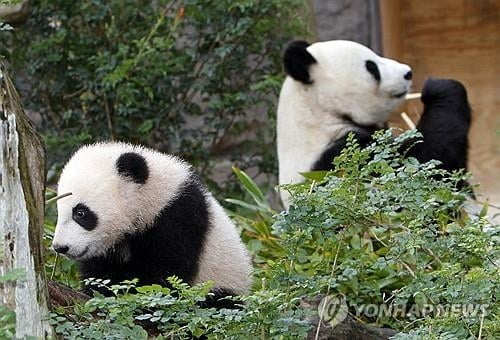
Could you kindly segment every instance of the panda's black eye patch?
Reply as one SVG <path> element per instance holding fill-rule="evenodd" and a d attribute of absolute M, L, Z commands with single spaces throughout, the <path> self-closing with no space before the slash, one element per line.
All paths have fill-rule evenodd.
<path fill-rule="evenodd" d="M 367 70 L 374 78 L 377 82 L 380 82 L 381 78 L 379 70 L 377 64 L 371 60 L 367 60 L 365 63 L 365 66 Z"/>
<path fill-rule="evenodd" d="M 79 202 L 72 210 L 72 216 L 73 220 L 85 229 L 89 231 L 94 229 L 97 225 L 98 220 L 97 215 L 84 204 Z"/>

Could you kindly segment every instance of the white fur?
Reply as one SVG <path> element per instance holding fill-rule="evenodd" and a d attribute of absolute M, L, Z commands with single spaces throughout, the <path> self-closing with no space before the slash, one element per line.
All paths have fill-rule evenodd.
<path fill-rule="evenodd" d="M 57 201 L 58 219 L 53 244 L 70 245 L 70 249 L 66 256 L 79 260 L 84 260 L 97 255 L 103 255 L 110 249 L 117 251 L 124 262 L 131 256 L 128 249 L 114 247 L 126 233 L 134 233 L 133 227 L 138 231 L 151 223 L 158 214 L 176 195 L 191 173 L 189 165 L 178 158 L 138 146 L 122 143 L 99 143 L 84 147 L 77 151 L 64 168 L 58 184 L 58 194 L 73 193 Z M 232 222 L 211 194 L 205 193 L 211 219 L 200 261 L 199 272 L 192 284 L 212 280 L 217 288 L 231 288 L 237 293 L 244 293 L 249 289 L 251 268 L 249 256 Z M 136 184 L 118 175 L 115 164 L 119 156 L 126 152 L 135 152 L 145 157 L 149 170 L 149 177 L 145 184 Z M 87 231 L 72 219 L 72 207 L 81 202 L 85 204 L 98 215 L 98 227 L 91 231 Z M 78 255 L 87 250 L 84 256 Z"/>
<path fill-rule="evenodd" d="M 131 227 L 136 228 L 143 227 L 152 222 L 158 213 L 170 200 L 174 199 L 179 187 L 185 182 L 189 173 L 189 166 L 178 158 L 133 145 L 122 143 L 99 143 L 83 147 L 77 151 L 63 169 L 58 185 L 58 194 L 73 193 L 57 201 L 58 219 L 53 244 L 71 244 L 70 250 L 67 256 L 80 260 L 84 260 L 90 256 L 103 255 L 127 233 Z M 117 174 L 116 163 L 119 156 L 126 152 L 136 152 L 145 157 L 149 168 L 149 176 L 154 179 L 141 185 L 124 179 Z M 107 227 L 88 231 L 83 228 L 72 219 L 72 207 L 81 202 L 88 205 L 91 210 L 98 211 L 99 224 Z M 87 248 L 86 256 L 78 257 Z M 130 221 L 135 221 L 134 225 L 130 226 Z M 126 251 L 121 250 L 125 257 Z M 140 185 L 142 190 L 136 190 Z"/>
<path fill-rule="evenodd" d="M 207 194 L 207 199 L 209 206 L 209 213 L 211 217 L 211 227 L 206 236 L 203 251 L 200 258 L 199 271 L 194 280 L 194 284 L 210 280 L 214 281 L 214 288 L 223 288 L 232 287 L 236 294 L 242 294 L 247 293 L 250 283 L 251 262 L 249 257 L 233 223 L 218 202 L 213 198 L 211 194 Z"/>
<path fill-rule="evenodd" d="M 309 86 L 289 77 L 285 79 L 280 95 L 277 116 L 277 143 L 279 166 L 279 184 L 299 183 L 303 180 L 299 173 L 309 171 L 328 144 L 344 135 L 346 131 L 354 128 L 340 117 L 347 114 L 354 122 L 363 125 L 376 125 L 383 127 L 392 111 L 404 101 L 404 96 L 397 99 L 394 95 L 409 91 L 412 82 L 404 79 L 404 75 L 412 69 L 408 66 L 377 55 L 367 47 L 351 41 L 336 40 L 314 43 L 306 49 L 318 61 L 309 67 L 310 76 L 313 83 Z M 365 64 L 368 59 L 377 63 L 381 78 L 379 84 L 366 69 Z M 282 201 L 287 208 L 289 204 L 289 194 L 281 189 Z"/>

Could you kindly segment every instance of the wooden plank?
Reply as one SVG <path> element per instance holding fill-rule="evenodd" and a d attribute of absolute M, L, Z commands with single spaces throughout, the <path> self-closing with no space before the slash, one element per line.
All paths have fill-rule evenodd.
<path fill-rule="evenodd" d="M 412 66 L 414 75 L 414 91 L 420 91 L 424 81 L 429 76 L 459 79 L 467 87 L 473 110 L 473 123 L 470 134 L 469 170 L 473 173 L 475 182 L 481 183 L 480 193 L 498 204 L 500 200 L 500 71 L 500 0 L 465 0 L 415 1 L 409 0 L 393 1 L 381 0 L 381 14 L 383 19 L 388 18 L 389 24 L 383 25 L 383 35 L 388 47 L 384 45 L 385 55 L 399 60 Z M 415 100 L 404 108 L 413 121 L 418 121 L 418 114 L 421 110 L 421 105 Z M 393 124 L 405 128 L 398 113 L 394 115 Z M 400 14 L 399 25 L 396 24 L 395 12 Z"/>
<path fill-rule="evenodd" d="M 392 58 L 399 59 L 402 53 L 402 42 L 400 38 L 401 28 L 401 15 L 400 11 L 401 9 L 399 0 L 381 0 L 379 4 L 382 30 L 382 42 L 383 54 L 386 56 L 391 56 Z"/>

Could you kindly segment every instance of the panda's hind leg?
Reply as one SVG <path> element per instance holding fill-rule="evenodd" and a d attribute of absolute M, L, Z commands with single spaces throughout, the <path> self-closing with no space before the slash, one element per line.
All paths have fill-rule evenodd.
<path fill-rule="evenodd" d="M 205 308 L 228 309 L 242 309 L 243 302 L 233 298 L 237 295 L 229 289 L 217 288 L 211 290 L 210 294 L 206 297 L 205 301 L 199 303 L 200 307 Z"/>

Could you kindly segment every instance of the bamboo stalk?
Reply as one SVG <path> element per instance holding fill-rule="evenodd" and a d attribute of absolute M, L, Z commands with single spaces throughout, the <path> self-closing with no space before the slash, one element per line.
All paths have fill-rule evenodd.
<path fill-rule="evenodd" d="M 407 100 L 420 99 L 421 97 L 421 93 L 410 93 L 406 95 L 405 98 Z"/>
<path fill-rule="evenodd" d="M 402 112 L 401 115 L 402 118 L 410 129 L 416 129 L 416 125 L 415 124 L 407 114 L 406 112 Z"/>

